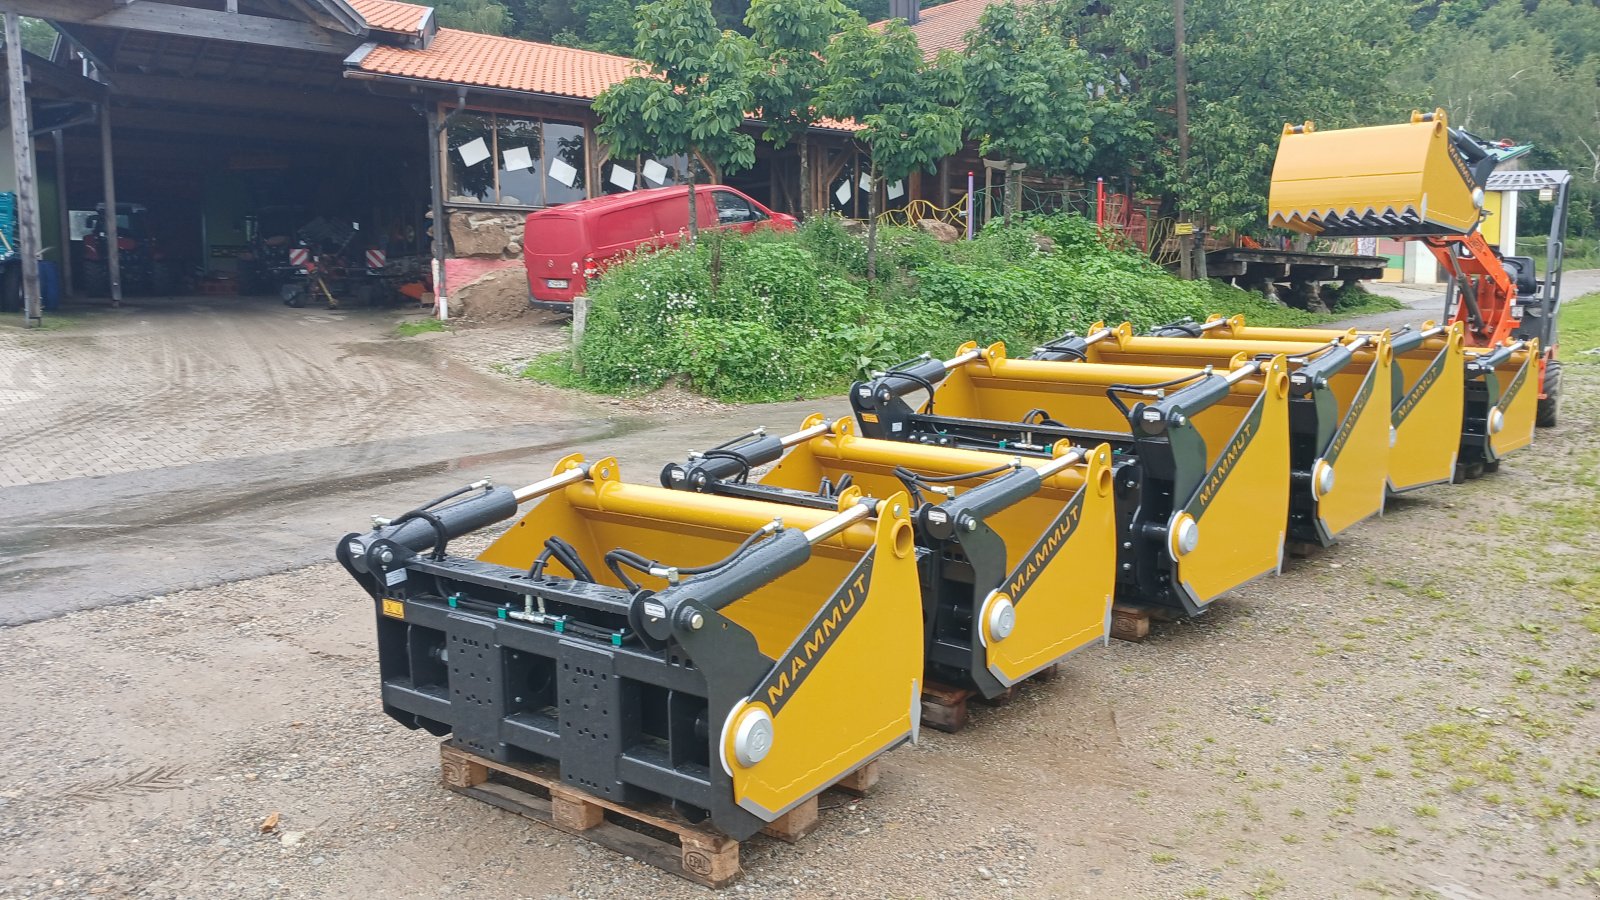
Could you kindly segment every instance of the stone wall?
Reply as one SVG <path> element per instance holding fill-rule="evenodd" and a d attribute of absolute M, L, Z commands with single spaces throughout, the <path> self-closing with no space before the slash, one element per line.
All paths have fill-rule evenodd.
<path fill-rule="evenodd" d="M 525 214 L 482 210 L 455 210 L 447 213 L 454 257 L 513 259 L 521 257 Z"/>

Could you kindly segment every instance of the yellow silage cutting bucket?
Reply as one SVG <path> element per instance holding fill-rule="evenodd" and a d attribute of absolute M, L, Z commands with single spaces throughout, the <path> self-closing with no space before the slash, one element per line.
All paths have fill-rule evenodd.
<path fill-rule="evenodd" d="M 1062 361 L 1172 367 L 1191 370 L 1198 366 L 1228 366 L 1237 357 L 1283 357 L 1289 367 L 1291 464 L 1285 475 L 1292 480 L 1288 540 L 1326 547 L 1353 524 L 1382 511 L 1390 446 L 1389 407 L 1392 378 L 1388 334 L 1337 336 L 1320 340 L 1310 333 L 1273 341 L 1254 341 L 1135 335 L 1128 322 L 1110 329 L 1098 322 L 1086 338 L 1063 337 L 1035 350 L 1032 358 Z"/>
<path fill-rule="evenodd" d="M 827 504 L 842 490 L 858 490 L 868 497 L 910 495 L 919 551 L 925 556 L 921 586 L 926 630 L 926 675 L 931 682 L 973 689 L 990 698 L 1108 634 L 1114 585 L 1117 536 L 1110 446 L 1080 448 L 1061 442 L 1050 456 L 1029 456 L 860 437 L 850 418 L 829 423 L 820 415 L 809 418 L 798 432 L 780 437 L 756 432 L 664 469 L 662 483 L 678 489 L 806 505 Z M 748 477 L 753 467 L 773 466 L 756 481 Z"/>
<path fill-rule="evenodd" d="M 849 490 L 821 509 L 623 483 L 615 458 L 591 462 L 569 455 L 549 479 L 515 492 L 482 484 L 448 506 L 427 507 L 340 542 L 339 558 L 378 604 L 380 670 L 386 712 L 408 725 L 451 736 L 454 746 L 497 761 L 555 766 L 563 783 L 605 799 L 632 804 L 666 800 L 693 819 L 702 818 L 741 840 L 917 732 L 923 671 L 923 631 L 915 538 L 904 491 L 869 500 Z M 444 551 L 450 537 L 514 516 L 519 502 L 539 501 L 474 560 Z"/>
<path fill-rule="evenodd" d="M 1281 566 L 1290 493 L 1289 378 L 1283 358 L 1251 359 L 1242 354 L 1222 365 L 1181 368 L 1093 363 L 1070 364 L 1008 357 L 1001 343 L 984 348 L 968 343 L 949 361 L 925 356 L 853 386 L 851 397 L 863 435 L 932 445 L 1042 455 L 1059 441 L 1110 444 L 1119 512 L 1117 602 L 1165 606 L 1186 614 L 1198 613 L 1220 594 Z M 905 398 L 921 390 L 931 395 L 915 409 Z"/>

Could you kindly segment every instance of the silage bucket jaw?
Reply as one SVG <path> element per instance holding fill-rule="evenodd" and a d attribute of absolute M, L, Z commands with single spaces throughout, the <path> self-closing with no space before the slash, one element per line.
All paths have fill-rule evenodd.
<path fill-rule="evenodd" d="M 1389 493 L 1400 493 L 1449 480 L 1455 475 L 1458 459 L 1464 457 L 1467 368 L 1464 323 L 1442 325 L 1429 321 L 1417 326 L 1408 326 L 1390 336 L 1391 360 L 1389 407 L 1392 446 L 1388 455 L 1386 482 Z M 1352 341 L 1363 335 L 1380 335 L 1374 331 L 1249 326 L 1242 315 L 1229 318 L 1214 316 L 1203 323 L 1179 322 L 1155 330 L 1161 334 L 1183 334 L 1221 342 Z M 1481 393 L 1475 417 L 1488 419 L 1487 391 Z"/>
<path fill-rule="evenodd" d="M 1467 351 L 1464 424 L 1459 463 L 1465 475 L 1475 475 L 1485 466 L 1496 466 L 1507 454 L 1530 444 L 1533 440 L 1540 380 L 1540 345 L 1538 339 L 1508 340 L 1498 347 Z"/>
<path fill-rule="evenodd" d="M 849 418 L 830 423 L 817 414 L 791 435 L 752 433 L 663 469 L 661 483 L 678 489 L 804 505 L 837 504 L 841 497 L 909 494 L 919 550 L 928 679 L 997 697 L 1028 676 L 1106 636 L 1115 580 L 1116 530 L 1110 446 L 1079 448 L 1062 442 L 1045 458 L 860 437 Z M 756 481 L 750 471 L 769 464 L 773 467 Z"/>
<path fill-rule="evenodd" d="M 1405 237 L 1466 235 L 1476 229 L 1482 216 L 1482 186 L 1496 161 L 1473 136 L 1450 128 L 1443 109 L 1428 113 L 1415 112 L 1408 123 L 1318 131 L 1312 123 L 1285 125 L 1272 172 L 1269 193 L 1269 225 L 1315 235 Z"/>
<path fill-rule="evenodd" d="M 1155 335 L 1136 336 L 1128 322 L 1111 329 L 1098 322 L 1085 337 L 1066 335 L 1035 350 L 1034 358 L 1062 361 L 1159 366 L 1187 369 L 1208 365 L 1221 366 L 1241 354 L 1249 358 L 1284 357 L 1288 367 L 1292 491 L 1287 535 L 1291 541 L 1329 547 L 1344 530 L 1383 509 L 1390 444 L 1391 352 L 1387 331 L 1362 335 L 1337 333 L 1320 340 L 1308 332 L 1274 341 L 1211 338 L 1221 327 L 1182 322 L 1158 328 Z"/>
<path fill-rule="evenodd" d="M 1045 360 L 1009 359 L 1000 343 L 983 349 L 969 342 L 951 360 L 920 363 L 931 375 L 936 364 L 945 372 L 939 380 L 881 376 L 852 387 L 851 398 L 863 436 L 943 446 L 1043 456 L 1059 441 L 1111 445 L 1118 524 L 1118 602 L 1165 606 L 1185 614 L 1196 614 L 1222 593 L 1281 566 L 1289 493 L 1288 379 L 1283 359 L 1232 359 L 1228 365 L 1175 370 L 1162 367 L 1083 363 L 1068 366 Z M 906 399 L 920 392 L 927 396 L 915 406 Z"/>
<path fill-rule="evenodd" d="M 551 478 L 515 492 L 488 487 L 340 540 L 338 558 L 375 600 L 384 709 L 404 725 L 450 736 L 456 747 L 499 761 L 553 767 L 566 785 L 613 801 L 634 804 L 668 802 L 690 819 L 708 818 L 722 832 L 740 840 L 917 732 L 923 660 L 914 535 L 903 493 L 873 503 L 854 497 L 822 510 L 621 483 L 616 460 L 561 460 Z M 538 502 L 476 559 L 451 555 L 448 540 L 513 516 L 518 502 Z"/>

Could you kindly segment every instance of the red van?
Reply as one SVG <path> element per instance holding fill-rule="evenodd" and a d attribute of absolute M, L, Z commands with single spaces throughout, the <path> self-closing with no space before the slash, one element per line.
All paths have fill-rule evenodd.
<path fill-rule="evenodd" d="M 688 232 L 688 187 L 674 186 L 605 196 L 537 211 L 527 216 L 523 243 L 531 306 L 568 311 L 573 298 L 586 292 L 588 278 L 598 274 L 608 262 L 637 247 L 648 244 L 665 245 L 682 239 Z M 796 218 L 773 211 L 739 191 L 724 186 L 697 185 L 697 210 L 700 229 L 737 229 L 745 233 L 763 227 L 786 231 L 795 228 Z"/>

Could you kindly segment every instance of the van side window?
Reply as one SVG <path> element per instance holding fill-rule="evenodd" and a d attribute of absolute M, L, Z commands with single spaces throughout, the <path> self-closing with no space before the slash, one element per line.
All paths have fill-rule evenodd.
<path fill-rule="evenodd" d="M 760 221 L 766 217 L 753 207 L 742 197 L 727 191 L 714 191 L 713 195 L 719 224 L 735 224 Z"/>

